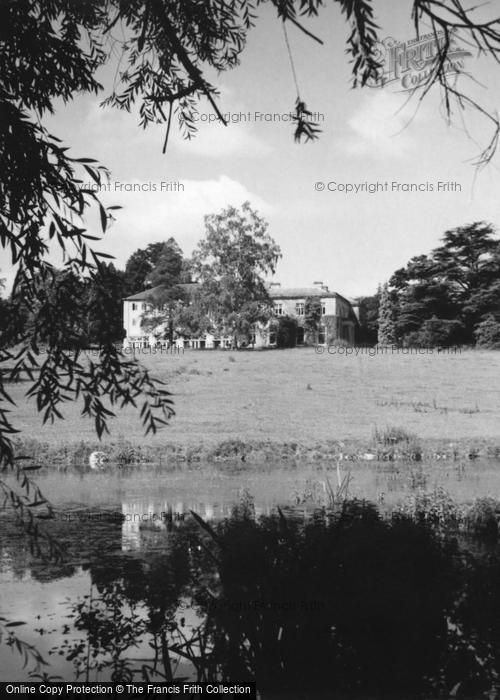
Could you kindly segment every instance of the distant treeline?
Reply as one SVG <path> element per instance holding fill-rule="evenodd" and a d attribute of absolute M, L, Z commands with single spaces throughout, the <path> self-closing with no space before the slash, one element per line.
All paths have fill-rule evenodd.
<path fill-rule="evenodd" d="M 357 341 L 361 343 L 409 346 L 476 345 L 480 347 L 500 347 L 500 241 L 496 239 L 494 227 L 484 222 L 477 222 L 445 232 L 442 245 L 427 254 L 415 256 L 372 295 L 359 298 L 360 318 Z M 148 286 L 165 290 L 157 301 L 169 308 L 164 319 L 189 333 L 203 332 L 207 323 L 207 304 L 183 305 L 179 285 L 192 281 L 196 259 L 185 258 L 174 237 L 135 251 L 127 261 L 124 270 L 117 269 L 112 263 L 100 262 L 95 277 L 85 279 L 77 276 L 74 271 L 53 269 L 40 281 L 37 304 L 23 304 L 23 294 L 18 292 L 16 299 L 0 299 L 0 334 L 14 337 L 31 323 L 40 323 L 40 309 L 57 307 L 64 321 L 64 339 L 72 346 L 116 342 L 123 338 L 122 303 L 123 297 L 143 291 Z M 271 307 L 259 279 L 259 290 L 248 284 L 237 290 L 210 281 L 210 267 L 205 264 L 204 295 L 220 320 L 220 325 L 230 326 L 231 317 L 237 315 L 241 327 L 236 329 L 242 340 L 254 320 L 270 318 Z M 228 295 L 239 297 L 226 308 L 218 308 Z M 221 248 L 229 253 L 234 246 L 225 242 Z M 227 269 L 221 280 L 235 279 Z M 312 326 L 316 324 L 314 310 L 310 314 Z M 52 321 L 50 333 L 59 333 Z M 148 330 L 147 314 L 144 320 L 144 329 Z M 156 316 L 148 325 L 158 323 Z M 245 272 L 253 266 L 246 263 Z"/>
<path fill-rule="evenodd" d="M 159 284 L 162 278 L 168 283 L 173 270 L 176 282 L 188 280 L 187 263 L 174 239 L 170 237 L 167 241 L 149 244 L 146 248 L 135 251 L 127 261 L 124 270 L 117 269 L 113 263 L 100 262 L 93 278 L 84 278 L 76 274 L 73 270 L 53 268 L 44 278 L 38 281 L 38 297 L 36 305 L 23 303 L 23 294 L 18 292 L 15 297 L 0 300 L 0 332 L 14 337 L 33 323 L 39 323 L 39 311 L 45 306 L 61 309 L 61 318 L 65 318 L 64 332 L 67 345 L 74 347 L 120 341 L 124 336 L 122 302 L 125 297 L 141 291 L 149 284 Z M 68 318 L 72 315 L 72 323 L 68 323 Z M 52 328 L 55 334 L 58 328 Z"/>
<path fill-rule="evenodd" d="M 360 342 L 405 345 L 437 346 L 463 344 L 487 347 L 500 347 L 500 241 L 494 238 L 494 227 L 484 222 L 478 222 L 444 232 L 442 245 L 427 254 L 415 256 L 402 268 L 396 271 L 386 284 L 380 286 L 376 294 L 360 298 Z"/>
<path fill-rule="evenodd" d="M 123 271 L 103 259 L 111 257 L 100 252 L 89 269 L 68 259 L 61 270 L 47 264 L 31 278 L 21 271 L 16 278 L 10 298 L 0 302 L 0 346 L 8 347 L 24 345 L 70 348 L 111 344 L 124 337 L 122 303 L 125 297 L 149 289 L 148 303 L 141 320 L 142 331 L 172 341 L 175 335 L 199 336 L 209 331 L 231 337 L 234 348 L 249 344 L 255 323 L 265 323 L 273 317 L 273 305 L 264 279 L 274 274 L 277 261 L 281 256 L 280 248 L 267 232 L 268 223 L 246 202 L 239 208 L 229 207 L 218 214 L 205 216 L 205 233 L 190 257 L 186 259 L 174 238 L 150 244 L 131 255 Z M 192 280 L 196 280 L 195 290 L 185 288 Z"/>

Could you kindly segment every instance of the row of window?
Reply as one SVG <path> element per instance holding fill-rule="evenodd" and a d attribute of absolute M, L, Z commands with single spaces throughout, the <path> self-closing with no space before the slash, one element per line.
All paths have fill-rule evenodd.
<path fill-rule="evenodd" d="M 143 311 L 151 311 L 153 307 L 150 304 L 133 302 L 132 305 L 132 311 L 142 310 Z M 295 305 L 295 312 L 297 316 L 301 316 L 305 315 L 305 302 L 297 302 Z M 278 316 L 285 315 L 285 307 L 283 303 L 275 303 L 275 311 Z M 321 311 L 322 315 L 326 315 L 326 306 L 323 302 L 321 306 Z"/>
<path fill-rule="evenodd" d="M 325 326 L 321 326 L 317 334 L 316 338 L 318 339 L 315 341 L 319 344 L 326 344 L 327 331 Z M 296 344 L 299 345 L 303 345 L 305 340 L 304 328 L 300 327 L 297 329 Z M 268 340 L 269 344 L 274 345 L 277 340 L 277 336 L 275 332 L 270 332 Z M 250 342 L 253 346 L 256 342 L 256 334 L 254 330 L 250 334 Z"/>
<path fill-rule="evenodd" d="M 136 310 L 147 311 L 151 311 L 155 308 L 152 304 L 132 302 L 132 311 L 138 311 Z M 167 309 L 167 305 L 163 303 L 163 305 L 156 307 L 157 310 L 164 311 Z"/>
<path fill-rule="evenodd" d="M 317 338 L 317 344 L 323 344 L 326 342 L 326 326 L 321 326 L 318 331 Z M 300 327 L 297 330 L 296 344 L 301 346 L 304 342 L 304 328 Z M 229 339 L 218 340 L 214 339 L 213 343 L 214 343 L 213 347 L 219 347 L 219 345 L 225 347 L 229 344 Z M 189 347 L 204 348 L 205 346 L 205 339 L 193 339 L 199 344 L 192 345 Z M 272 331 L 269 334 L 269 344 L 276 344 L 276 333 Z M 250 340 L 251 344 L 255 344 L 256 340 L 256 333 L 253 329 L 250 334 Z M 135 326 L 138 324 L 138 319 L 132 319 L 132 325 Z M 148 344 L 148 337 L 144 336 L 144 343 Z"/>
<path fill-rule="evenodd" d="M 305 315 L 305 302 L 297 302 L 295 305 L 295 312 L 297 316 L 301 316 Z M 285 308 L 283 303 L 275 303 L 275 311 L 278 316 L 285 315 Z M 326 306 L 323 302 L 321 306 L 321 311 L 322 315 L 326 315 Z"/>

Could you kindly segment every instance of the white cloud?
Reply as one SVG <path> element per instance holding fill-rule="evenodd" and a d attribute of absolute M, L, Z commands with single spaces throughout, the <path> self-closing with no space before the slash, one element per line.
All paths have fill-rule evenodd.
<path fill-rule="evenodd" d="M 250 124 L 246 123 L 230 123 L 226 126 L 216 122 L 209 123 L 197 121 L 198 131 L 191 141 L 184 140 L 179 134 L 173 135 L 172 142 L 173 149 L 188 155 L 196 157 L 206 157 L 220 159 L 226 157 L 261 158 L 270 154 L 273 149 L 256 136 Z"/>
<path fill-rule="evenodd" d="M 184 139 L 178 127 L 177 117 L 174 117 L 169 136 L 168 150 L 171 156 L 178 155 L 183 157 L 220 159 L 227 158 L 264 158 L 273 152 L 273 148 L 258 137 L 252 123 L 236 120 L 240 112 L 233 110 L 224 110 L 224 114 L 231 114 L 234 121 L 225 126 L 219 122 L 208 121 L 216 116 L 212 113 L 200 111 L 196 123 L 197 131 L 191 140 Z M 99 157 L 105 162 L 118 162 L 117 157 L 125 158 L 127 153 L 151 153 L 153 148 L 156 156 L 161 150 L 166 130 L 166 125 L 152 125 L 145 129 L 139 128 L 139 117 L 136 109 L 131 112 L 115 109 L 104 109 L 99 106 L 99 101 L 94 100 L 88 106 L 79 138 L 80 142 L 88 149 L 99 143 Z"/>
<path fill-rule="evenodd" d="M 122 269 L 128 258 L 136 249 L 145 247 L 148 243 L 164 240 L 173 235 L 186 255 L 190 253 L 204 233 L 204 215 L 216 213 L 231 205 L 239 206 L 247 200 L 266 218 L 272 210 L 271 206 L 259 196 L 255 195 L 241 183 L 222 174 L 218 179 L 204 180 L 187 179 L 179 182 L 185 189 L 176 191 L 161 191 L 161 181 L 141 181 L 137 179 L 121 183 L 130 190 L 135 184 L 137 191 L 115 190 L 115 180 L 110 183 L 111 192 L 104 191 L 99 194 L 104 206 L 121 205 L 122 209 L 114 212 L 116 220 L 108 229 L 101 242 L 92 242 L 94 250 L 114 255 L 113 264 Z M 98 214 L 95 208 L 87 218 L 86 225 L 88 232 L 95 235 L 101 231 Z M 10 292 L 15 272 L 10 264 L 1 264 L 0 277 L 6 278 L 6 293 Z M 62 264 L 57 249 L 48 257 L 55 266 Z M 177 181 L 165 181 L 165 184 L 173 184 Z"/>
<path fill-rule="evenodd" d="M 187 180 L 179 181 L 185 189 L 177 191 L 161 191 L 161 182 L 153 181 L 147 183 L 136 180 L 129 184 L 142 185 L 145 189 L 153 190 L 156 184 L 156 191 L 118 192 L 102 193 L 101 197 L 106 205 L 117 204 L 124 207 L 116 213 L 116 219 L 98 249 L 115 255 L 117 266 L 122 266 L 133 251 L 152 242 L 173 236 L 177 241 L 185 253 L 189 253 L 204 233 L 203 219 L 206 214 L 215 213 L 230 205 L 239 206 L 247 199 L 262 215 L 267 216 L 271 209 L 270 205 L 247 189 L 243 184 L 222 174 L 218 179 L 206 180 Z"/>
<path fill-rule="evenodd" d="M 350 128 L 350 133 L 343 144 L 345 150 L 352 155 L 391 156 L 405 156 L 414 145 L 414 141 L 409 132 L 414 121 L 413 116 L 409 109 L 402 109 L 407 99 L 381 89 L 366 97 L 347 123 Z"/>

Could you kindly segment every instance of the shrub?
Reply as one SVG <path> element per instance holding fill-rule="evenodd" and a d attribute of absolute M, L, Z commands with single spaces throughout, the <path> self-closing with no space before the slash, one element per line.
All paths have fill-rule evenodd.
<path fill-rule="evenodd" d="M 469 531 L 474 537 L 484 542 L 497 542 L 499 537 L 499 528 L 500 504 L 496 499 L 484 497 L 476 499 L 472 505 L 466 517 L 466 524 Z"/>
<path fill-rule="evenodd" d="M 416 441 L 416 435 L 399 426 L 387 426 L 384 430 L 374 427 L 373 434 L 373 439 L 377 444 L 392 445 L 404 442 L 408 443 Z"/>
<path fill-rule="evenodd" d="M 412 522 L 403 516 L 384 521 L 372 504 L 346 499 L 340 514 L 328 519 L 319 513 L 304 526 L 282 515 L 263 518 L 258 522 L 249 517 L 231 518 L 216 527 L 213 544 L 217 543 L 217 565 L 222 595 L 216 602 L 202 590 L 197 603 L 208 605 L 206 631 L 215 658 L 222 660 L 224 676 L 241 680 L 258 678 L 262 688 L 285 690 L 328 686 L 330 690 L 375 694 L 387 692 L 424 691 L 425 680 L 434 674 L 445 651 L 444 637 L 446 614 L 456 595 L 453 579 L 454 559 L 448 556 L 427 525 Z"/>
<path fill-rule="evenodd" d="M 342 338 L 336 338 L 335 341 L 330 344 L 331 346 L 340 347 L 350 347 L 353 345 L 350 343 Z"/>
<path fill-rule="evenodd" d="M 419 330 L 406 337 L 406 343 L 426 347 L 447 346 L 460 344 L 464 338 L 465 329 L 461 321 L 444 319 L 434 316 L 423 322 Z"/>
<path fill-rule="evenodd" d="M 297 332 L 298 324 L 295 318 L 287 316 L 283 316 L 278 319 L 277 336 L 277 348 L 290 348 L 296 346 L 297 338 Z"/>
<path fill-rule="evenodd" d="M 477 346 L 480 347 L 492 349 L 500 349 L 500 322 L 496 320 L 495 316 L 492 314 L 488 314 L 484 319 L 476 328 L 475 335 Z"/>

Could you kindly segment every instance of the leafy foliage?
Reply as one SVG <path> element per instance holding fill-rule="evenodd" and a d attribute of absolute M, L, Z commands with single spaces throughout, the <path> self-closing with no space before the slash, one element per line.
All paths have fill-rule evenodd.
<path fill-rule="evenodd" d="M 263 278 L 264 274 L 274 273 L 276 264 L 281 254 L 279 247 L 267 232 L 267 224 L 246 201 L 239 210 L 231 206 L 221 213 L 205 216 L 206 236 L 198 244 L 192 258 L 192 270 L 199 284 L 199 301 L 205 314 L 210 318 L 215 328 L 222 334 L 231 335 L 235 348 L 241 340 L 248 341 L 251 329 L 255 323 L 269 321 L 272 311 L 272 304 Z"/>
<path fill-rule="evenodd" d="M 488 314 L 480 324 L 476 327 L 475 334 L 477 345 L 484 348 L 493 348 L 497 349 L 500 348 L 500 323 L 493 314 Z"/>
<path fill-rule="evenodd" d="M 380 296 L 378 332 L 378 343 L 382 345 L 392 345 L 396 343 L 395 312 L 393 296 L 390 291 L 387 282 L 382 288 Z"/>
<path fill-rule="evenodd" d="M 111 24 L 119 23 L 126 29 L 131 38 L 120 43 L 123 64 L 128 68 L 119 74 L 119 82 L 103 103 L 130 111 L 135 102 L 139 102 L 140 123 L 144 127 L 151 123 L 166 123 L 165 152 L 173 116 L 175 113 L 184 138 L 192 138 L 196 131 L 197 104 L 202 97 L 206 97 L 220 122 L 226 123 L 216 101 L 218 91 L 203 75 L 205 65 L 220 71 L 232 69 L 239 64 L 240 56 L 246 44 L 248 32 L 254 25 L 260 0 L 243 0 L 237 3 L 186 3 L 179 0 L 170 0 L 167 4 L 156 0 L 150 4 L 113 2 L 114 17 Z M 308 16 L 315 15 L 323 0 L 312 0 L 306 4 L 294 1 L 285 3 L 271 0 L 279 17 L 300 26 L 296 19 L 296 5 L 300 5 L 300 13 Z M 304 114 L 307 109 L 302 102 L 297 117 L 295 138 L 315 138 L 317 129 L 313 124 L 304 129 Z"/>
<path fill-rule="evenodd" d="M 320 300 L 316 297 L 306 297 L 304 305 L 304 328 L 307 333 L 313 335 L 318 332 L 322 316 L 322 305 Z"/>
<path fill-rule="evenodd" d="M 348 38 L 346 53 L 350 56 L 353 74 L 353 87 L 364 86 L 373 82 L 376 83 L 380 79 L 381 67 L 376 56 L 377 26 L 373 18 L 373 11 L 372 2 L 367 0 L 338 0 L 342 7 L 342 11 L 346 16 L 351 28 L 351 32 Z"/>
<path fill-rule="evenodd" d="M 176 242 L 173 238 L 169 238 L 163 245 L 153 268 L 145 280 L 153 287 L 160 286 L 169 289 L 180 283 L 183 269 L 183 260 L 182 251 Z"/>
<path fill-rule="evenodd" d="M 292 348 L 296 346 L 297 342 L 297 333 L 298 325 L 296 317 L 286 315 L 282 316 L 279 316 L 277 320 L 277 348 Z"/>
<path fill-rule="evenodd" d="M 404 343 L 410 346 L 420 346 L 428 348 L 435 347 L 448 347 L 460 344 L 464 337 L 464 326 L 459 320 L 449 319 L 444 319 L 433 316 L 429 319 L 424 320 L 417 332 L 409 333 L 405 338 Z"/>
<path fill-rule="evenodd" d="M 125 269 L 125 276 L 129 294 L 135 294 L 143 291 L 146 285 L 146 281 L 154 269 L 156 265 L 164 245 L 164 242 L 157 242 L 149 244 L 145 249 L 138 249 L 131 255 L 127 261 Z"/>
<path fill-rule="evenodd" d="M 397 314 L 395 319 L 398 337 L 405 342 L 432 344 L 473 343 L 476 328 L 487 315 L 500 313 L 500 241 L 494 237 L 494 227 L 484 222 L 476 222 L 445 232 L 442 244 L 428 255 L 422 255 L 412 258 L 406 267 L 396 271 L 390 281 L 396 301 Z"/>
<path fill-rule="evenodd" d="M 146 282 L 153 286 L 148 296 L 150 309 L 142 316 L 141 327 L 154 333 L 159 331 L 172 342 L 174 337 L 174 330 L 179 324 L 179 315 L 182 311 L 185 304 L 189 302 L 189 295 L 183 282 L 188 268 L 182 254 L 182 251 L 174 239 L 170 238 L 163 244 L 153 268 L 146 278 Z"/>
<path fill-rule="evenodd" d="M 123 306 L 122 301 L 128 291 L 125 274 L 114 267 L 113 263 L 100 263 L 93 278 L 86 283 L 84 290 L 88 312 L 88 316 L 85 320 L 86 326 L 86 333 L 89 343 L 101 346 L 121 341 L 124 335 L 123 322 Z"/>
<path fill-rule="evenodd" d="M 497 64 L 500 60 L 500 19 L 496 17 L 488 21 L 474 15 L 480 6 L 466 7 L 461 0 L 413 0 L 412 15 L 417 36 L 429 32 L 429 25 L 436 42 L 437 56 L 428 73 L 419 99 L 423 100 L 434 85 L 440 86 L 443 112 L 450 122 L 455 110 L 462 114 L 469 108 L 484 117 L 486 122 L 492 126 L 492 134 L 487 144 L 480 153 L 476 161 L 477 167 L 482 167 L 490 162 L 497 148 L 500 134 L 500 122 L 497 112 L 484 107 L 460 88 L 456 78 L 456 65 L 452 74 L 448 71 L 449 53 L 453 46 L 454 36 L 459 30 L 461 41 L 475 48 L 479 54 L 486 54 L 493 58 Z M 466 78 L 470 76 L 459 71 L 460 75 Z"/>
<path fill-rule="evenodd" d="M 380 297 L 381 293 L 381 288 L 379 288 L 375 295 L 358 298 L 359 310 L 359 319 L 358 342 L 363 343 L 374 344 L 377 342 L 378 324 Z"/>
<path fill-rule="evenodd" d="M 79 92 L 98 93 L 101 87 L 94 74 L 110 55 L 102 46 L 109 17 L 109 8 L 94 0 L 84 3 L 46 2 L 42 6 L 26 2 L 7 2 L 0 5 L 1 42 L 0 47 L 3 81 L 0 91 L 1 120 L 0 140 L 3 174 L 0 186 L 0 246 L 10 253 L 10 261 L 17 272 L 12 293 L 7 306 L 7 322 L 3 322 L 0 353 L 0 469 L 14 475 L 19 492 L 13 489 L 9 495 L 20 505 L 33 505 L 39 501 L 20 470 L 16 468 L 12 439 L 17 431 L 10 419 L 8 405 L 13 404 L 6 384 L 26 377 L 32 382 L 27 394 L 35 400 L 45 423 L 62 417 L 61 407 L 64 402 L 79 399 L 83 402 L 82 414 L 93 418 L 99 437 L 105 432 L 114 406 L 136 405 L 142 396 L 141 416 L 147 431 L 155 431 L 172 413 L 172 402 L 168 392 L 139 365 L 125 360 L 106 337 L 99 362 L 87 362 L 80 354 L 81 319 L 88 317 L 102 298 L 80 293 L 92 279 L 98 290 L 104 270 L 101 261 L 110 257 L 91 248 L 89 242 L 100 238 L 86 232 L 85 220 L 90 208 L 98 209 L 102 234 L 113 220 L 114 207 L 104 208 L 94 189 L 85 189 L 82 177 L 91 178 L 98 187 L 107 178 L 107 171 L 90 158 L 77 158 L 42 126 L 43 115 L 52 111 L 55 100 L 69 101 Z M 58 249 L 64 263 L 58 272 L 48 261 L 48 255 Z"/>
<path fill-rule="evenodd" d="M 318 123 L 311 120 L 312 114 L 307 108 L 304 102 L 297 98 L 294 112 L 292 115 L 292 120 L 296 125 L 294 137 L 296 142 L 300 142 L 304 138 L 306 142 L 318 138 L 318 135 L 321 131 L 318 125 Z"/>

